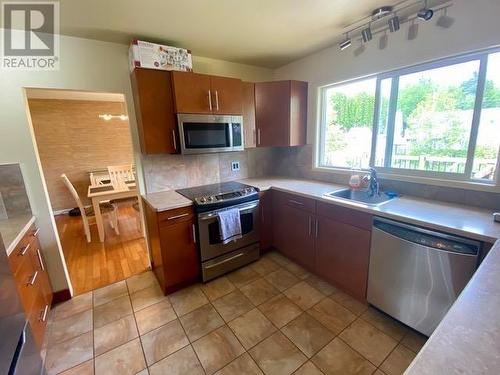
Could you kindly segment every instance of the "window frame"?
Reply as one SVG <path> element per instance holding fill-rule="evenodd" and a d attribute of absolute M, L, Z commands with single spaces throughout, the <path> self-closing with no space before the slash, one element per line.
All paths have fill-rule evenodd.
<path fill-rule="evenodd" d="M 383 177 L 414 182 L 430 182 L 435 185 L 456 186 L 457 184 L 463 187 L 479 190 L 489 190 L 500 191 L 500 147 L 497 154 L 497 163 L 493 180 L 481 179 L 473 179 L 472 172 L 475 152 L 480 123 L 487 74 L 489 54 L 500 53 L 500 48 L 496 47 L 461 55 L 449 57 L 375 74 L 365 76 L 319 87 L 318 117 L 314 151 L 313 169 L 320 171 L 327 171 L 348 174 L 352 173 L 353 169 L 348 167 L 322 165 L 321 162 L 324 154 L 326 125 L 326 93 L 328 89 L 365 80 L 376 79 L 375 100 L 372 127 L 372 138 L 370 154 L 370 167 L 375 167 Z M 392 144 L 399 87 L 399 77 L 406 75 L 468 62 L 477 60 L 479 62 L 478 77 L 471 127 L 468 143 L 466 165 L 463 173 L 457 173 L 428 171 L 400 168 L 374 166 L 375 162 L 381 95 L 381 82 L 386 79 L 391 79 L 391 89 L 389 105 L 388 126 L 387 138 Z M 385 161 L 392 159 L 393 148 L 385 146 Z"/>

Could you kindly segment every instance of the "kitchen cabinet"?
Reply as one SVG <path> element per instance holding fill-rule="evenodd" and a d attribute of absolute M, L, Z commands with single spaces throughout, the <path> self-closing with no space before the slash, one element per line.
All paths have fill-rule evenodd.
<path fill-rule="evenodd" d="M 140 68 L 136 68 L 131 74 L 131 81 L 133 90 L 135 107 L 141 150 L 143 154 L 175 153 L 178 152 L 178 137 L 171 85 L 171 74 L 167 71 Z"/>
<path fill-rule="evenodd" d="M 13 273 L 17 288 L 29 325 L 38 348 L 41 350 L 45 334 L 48 315 L 51 306 L 53 293 L 39 242 L 37 237 L 38 231 L 35 225 L 32 225 L 9 256 L 10 267 Z"/>
<path fill-rule="evenodd" d="M 186 207 L 159 212 L 157 212 L 153 209 L 144 201 L 145 212 L 146 214 L 147 232 L 151 253 L 152 268 L 164 293 L 169 294 L 198 281 L 200 274 L 200 270 L 198 254 L 196 243 L 195 214 L 192 207 Z"/>
<path fill-rule="evenodd" d="M 242 82 L 242 105 L 244 137 L 244 144 L 245 148 L 251 148 L 256 147 L 255 107 L 255 84 L 250 82 Z"/>
<path fill-rule="evenodd" d="M 172 84 L 174 97 L 175 113 L 182 113 L 225 115 L 242 115 L 242 84 L 241 80 L 233 78 L 213 76 L 190 72 L 172 71 Z"/>
<path fill-rule="evenodd" d="M 269 191 L 260 192 L 260 221 L 259 225 L 260 233 L 260 247 L 261 251 L 269 249 L 272 245 L 273 241 L 273 220 L 272 191 L 268 190 Z"/>
<path fill-rule="evenodd" d="M 308 83 L 299 81 L 277 81 L 273 82 L 263 82 L 255 83 L 255 103 L 257 142 L 257 146 L 263 147 L 282 146 L 297 146 L 306 144 L 307 108 L 307 97 Z"/>

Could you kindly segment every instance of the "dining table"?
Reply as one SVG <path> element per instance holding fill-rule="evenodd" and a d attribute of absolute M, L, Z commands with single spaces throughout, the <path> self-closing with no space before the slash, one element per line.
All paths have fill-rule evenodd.
<path fill-rule="evenodd" d="M 98 231 L 100 242 L 104 242 L 105 234 L 102 215 L 100 207 L 100 203 L 104 201 L 110 201 L 116 199 L 120 199 L 138 197 L 138 191 L 135 179 L 130 181 L 123 181 L 116 184 L 106 183 L 108 184 L 89 185 L 88 190 L 88 198 L 91 200 L 95 216 L 95 219 Z"/>

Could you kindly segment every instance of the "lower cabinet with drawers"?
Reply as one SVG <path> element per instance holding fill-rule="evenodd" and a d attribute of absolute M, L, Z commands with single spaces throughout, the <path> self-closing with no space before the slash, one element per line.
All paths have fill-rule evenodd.
<path fill-rule="evenodd" d="M 9 256 L 9 263 L 15 279 L 17 287 L 31 330 L 39 349 L 42 347 L 48 316 L 52 301 L 52 290 L 40 245 L 37 236 L 38 230 L 34 224 L 33 224 Z"/>
<path fill-rule="evenodd" d="M 196 241 L 195 215 L 192 206 L 179 208 L 160 212 L 154 210 L 144 201 L 148 237 L 150 247 L 152 268 L 165 294 L 169 294 L 198 281 L 200 276 L 200 266 Z"/>

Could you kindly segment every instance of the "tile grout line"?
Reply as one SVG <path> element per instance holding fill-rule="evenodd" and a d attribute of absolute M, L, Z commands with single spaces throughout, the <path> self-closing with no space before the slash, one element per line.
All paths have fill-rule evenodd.
<path fill-rule="evenodd" d="M 139 343 L 143 357 L 145 366 L 145 368 L 146 369 L 148 374 L 149 374 L 149 368 L 147 362 L 147 360 L 143 345 L 142 340 L 137 322 L 133 305 L 129 286 L 125 279 L 125 283 L 127 291 L 127 292 L 132 310 L 132 314 L 137 332 L 137 338 L 139 341 Z M 134 340 L 130 340 L 126 343 L 133 341 Z M 139 372 L 144 370 L 144 369 L 143 369 L 139 371 Z"/>

